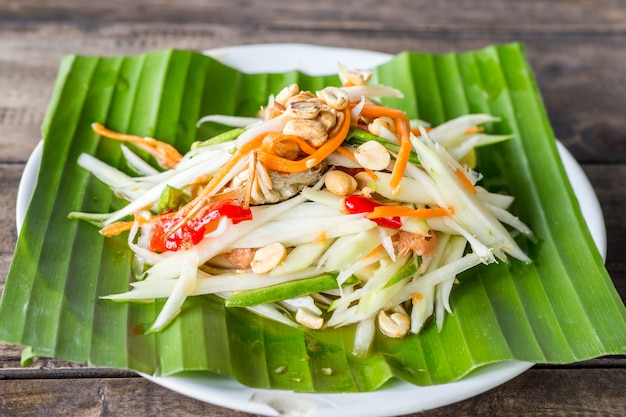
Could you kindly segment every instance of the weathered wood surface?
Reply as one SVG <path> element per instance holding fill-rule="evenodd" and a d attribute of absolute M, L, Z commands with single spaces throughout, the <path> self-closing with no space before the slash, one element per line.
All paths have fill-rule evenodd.
<path fill-rule="evenodd" d="M 203 416 L 219 417 L 224 416 L 243 417 L 251 414 L 233 411 L 195 400 L 169 391 L 141 378 L 91 377 L 93 378 L 43 379 L 7 381 L 0 380 L 0 415 L 12 416 L 19 415 L 59 417 L 64 416 L 174 416 L 180 417 Z M 533 416 L 578 417 L 595 415 L 606 416 L 622 416 L 626 407 L 626 399 L 623 395 L 623 388 L 626 383 L 626 371 L 622 369 L 561 369 L 555 370 L 533 369 L 500 387 L 462 402 L 415 415 L 425 417 L 464 416 Z"/>
<path fill-rule="evenodd" d="M 46 110 L 61 56 L 73 53 L 107 55 L 131 54 L 166 48 L 203 49 L 241 44 L 279 42 L 295 42 L 376 50 L 391 53 L 408 50 L 444 53 L 512 41 L 524 42 L 556 134 L 582 165 L 598 195 L 605 218 L 608 244 L 607 267 L 622 298 L 626 300 L 626 227 L 622 218 L 626 207 L 626 4 L 621 0 L 492 2 L 483 0 L 426 2 L 406 0 L 334 2 L 230 1 L 124 1 L 88 2 L 76 0 L 43 1 L 33 0 L 0 0 L 0 292 L 11 261 L 17 235 L 15 228 L 15 198 L 25 162 L 39 139 L 39 127 Z M 186 398 L 125 371 L 87 367 L 62 361 L 42 359 L 26 369 L 19 366 L 20 347 L 0 344 L 0 416 L 29 415 L 90 415 L 237 416 L 247 415 Z M 526 415 L 559 416 L 620 415 L 626 414 L 626 357 L 616 356 L 561 367 L 537 367 L 491 391 L 460 403 L 421 414 L 425 416 Z"/>

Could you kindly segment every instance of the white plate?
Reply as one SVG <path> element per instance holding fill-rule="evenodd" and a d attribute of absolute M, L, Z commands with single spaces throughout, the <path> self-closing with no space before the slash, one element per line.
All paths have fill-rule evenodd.
<path fill-rule="evenodd" d="M 531 367 L 533 363 L 513 361 L 488 366 L 458 382 L 426 387 L 419 387 L 403 382 L 395 382 L 375 392 L 342 394 L 303 394 L 277 390 L 264 390 L 245 387 L 231 378 L 206 372 L 164 377 L 143 376 L 159 385 L 196 399 L 240 411 L 270 416 L 355 417 L 373 417 L 396 416 L 436 408 L 460 401 L 487 391 L 519 375 Z M 385 62 L 392 57 L 388 54 L 359 50 L 295 44 L 267 44 L 221 48 L 205 52 L 226 64 L 248 73 L 265 72 L 281 72 L 297 69 L 312 75 L 336 74 L 339 61 L 353 68 L 371 68 Z M 604 258 L 606 251 L 606 236 L 603 216 L 599 203 L 591 185 L 581 168 L 567 150 L 558 142 L 558 149 L 588 225 L 598 248 Z M 42 149 L 41 142 L 29 158 L 18 189 L 16 221 L 19 231 L 35 185 Z"/>

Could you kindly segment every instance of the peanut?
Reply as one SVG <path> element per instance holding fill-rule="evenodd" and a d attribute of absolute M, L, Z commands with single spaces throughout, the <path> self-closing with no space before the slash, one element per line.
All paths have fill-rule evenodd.
<path fill-rule="evenodd" d="M 395 312 L 390 315 L 381 310 L 378 316 L 378 320 L 379 328 L 383 334 L 391 338 L 400 338 L 407 334 L 410 328 L 410 319 L 407 314 L 399 312 Z"/>
<path fill-rule="evenodd" d="M 298 136 L 307 141 L 314 147 L 319 147 L 325 143 L 328 138 L 328 133 L 322 124 L 316 120 L 302 119 L 290 119 L 285 125 L 282 132 L 286 135 L 293 135 Z"/>
<path fill-rule="evenodd" d="M 254 257 L 250 264 L 252 271 L 256 274 L 264 274 L 270 272 L 284 260 L 286 256 L 286 249 L 280 242 L 275 242 L 257 250 L 254 255 Z"/>
<path fill-rule="evenodd" d="M 388 166 L 391 160 L 391 156 L 385 147 L 378 142 L 372 140 L 364 143 L 358 147 L 354 153 L 354 156 L 359 164 L 364 168 L 375 170 L 383 170 Z"/>
<path fill-rule="evenodd" d="M 357 182 L 354 177 L 342 171 L 338 170 L 334 170 L 327 173 L 324 179 L 326 188 L 333 194 L 339 196 L 346 196 L 355 192 L 357 188 Z"/>
<path fill-rule="evenodd" d="M 317 92 L 317 96 L 324 101 L 331 107 L 338 110 L 343 110 L 348 106 L 350 101 L 348 93 L 341 89 L 336 87 L 328 86 L 322 90 Z"/>

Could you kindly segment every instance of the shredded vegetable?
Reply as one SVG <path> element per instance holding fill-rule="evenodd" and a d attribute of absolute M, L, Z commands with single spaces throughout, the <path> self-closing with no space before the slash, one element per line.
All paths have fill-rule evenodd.
<path fill-rule="evenodd" d="M 163 169 L 156 170 L 123 145 L 125 157 L 139 176 L 131 177 L 86 154 L 77 162 L 130 203 L 121 210 L 108 214 L 71 213 L 71 217 L 97 223 L 105 236 L 129 232 L 128 243 L 143 267 L 127 293 L 104 295 L 105 299 L 120 301 L 146 301 L 162 298 L 168 299 L 149 331 L 160 331 L 175 318 L 187 297 L 208 294 L 224 297 L 227 308 L 246 308 L 284 323 L 316 329 L 358 323 L 353 352 L 366 355 L 375 337 L 400 337 L 421 331 L 432 315 L 440 329 L 447 313 L 454 310 L 448 299 L 459 274 L 481 263 L 517 261 L 531 262 L 510 233 L 512 229 L 532 239 L 532 231 L 509 210 L 514 197 L 489 192 L 478 184 L 482 177 L 462 160 L 478 146 L 493 145 L 510 137 L 490 135 L 482 124 L 499 121 L 486 113 L 464 116 L 435 127 L 427 127 L 425 122 L 412 120 L 401 110 L 379 104 L 379 97 L 398 97 L 401 93 L 390 87 L 369 85 L 367 75 L 359 72 L 340 87 L 327 87 L 317 92 L 302 91 L 294 84 L 272 96 L 257 118 L 207 115 L 198 122 L 218 122 L 234 127 L 226 133 L 197 143 L 184 155 L 159 140 L 114 132 L 95 122 L 92 129 L 103 137 L 135 144 L 155 157 Z"/>

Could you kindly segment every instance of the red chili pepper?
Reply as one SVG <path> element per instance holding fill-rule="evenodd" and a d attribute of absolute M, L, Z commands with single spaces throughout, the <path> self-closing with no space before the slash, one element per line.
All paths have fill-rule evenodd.
<path fill-rule="evenodd" d="M 174 251 L 187 248 L 200 242 L 203 238 L 205 234 L 215 229 L 220 218 L 225 216 L 230 219 L 235 224 L 243 221 L 252 219 L 252 213 L 250 209 L 245 209 L 229 200 L 225 200 L 209 206 L 204 209 L 197 215 L 189 220 L 181 227 L 171 234 L 168 232 L 181 220 L 180 216 L 163 217 L 158 220 L 153 229 L 150 242 L 150 250 L 155 252 Z"/>
<path fill-rule="evenodd" d="M 347 212 L 351 214 L 362 213 L 369 213 L 374 211 L 375 207 L 383 205 L 383 204 L 372 199 L 357 195 L 351 195 L 344 198 L 344 206 Z M 370 219 L 375 222 L 380 226 L 398 230 L 402 225 L 400 217 L 395 216 L 393 217 Z"/>

